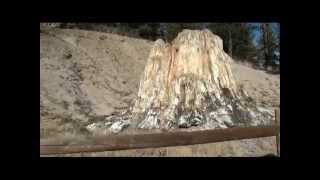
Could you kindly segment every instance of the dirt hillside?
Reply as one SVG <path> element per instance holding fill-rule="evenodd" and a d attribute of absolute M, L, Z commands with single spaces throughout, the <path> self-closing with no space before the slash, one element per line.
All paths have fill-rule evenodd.
<path fill-rule="evenodd" d="M 41 129 L 41 139 L 60 138 L 74 138 L 81 139 L 89 134 L 85 127 L 89 123 L 112 113 L 118 113 L 126 109 L 137 95 L 140 78 L 145 66 L 153 42 L 145 40 L 110 34 L 91 31 L 59 29 L 44 29 L 40 34 L 40 99 Z M 254 156 L 275 153 L 275 137 L 250 140 L 234 141 L 219 143 L 178 147 L 160 148 L 94 153 L 73 154 L 72 156 Z M 232 68 L 237 84 L 241 84 L 251 97 L 260 105 L 267 108 L 277 107 L 280 103 L 280 76 L 268 74 L 239 63 L 232 63 Z"/>

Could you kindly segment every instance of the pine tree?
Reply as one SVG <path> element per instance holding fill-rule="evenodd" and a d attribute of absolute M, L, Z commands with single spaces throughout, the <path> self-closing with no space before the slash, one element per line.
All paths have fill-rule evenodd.
<path fill-rule="evenodd" d="M 237 58 L 245 60 L 251 60 L 252 57 L 256 55 L 256 50 L 253 44 L 253 39 L 252 35 L 253 27 L 245 23 L 210 23 L 209 25 L 209 29 L 214 33 L 221 37 L 223 39 L 223 43 L 224 49 L 229 55 L 235 58 Z"/>
<path fill-rule="evenodd" d="M 165 41 L 169 42 L 173 40 L 177 35 L 181 30 L 182 32 L 183 26 L 181 24 L 177 23 L 163 23 L 164 33 Z"/>
<path fill-rule="evenodd" d="M 280 45 L 277 45 L 277 41 L 276 36 L 272 29 L 272 23 L 262 23 L 260 26 L 261 32 L 262 34 L 260 39 L 261 49 L 263 53 L 265 61 L 264 65 L 266 69 L 269 66 L 273 65 L 274 61 L 275 52 L 278 46 Z"/>

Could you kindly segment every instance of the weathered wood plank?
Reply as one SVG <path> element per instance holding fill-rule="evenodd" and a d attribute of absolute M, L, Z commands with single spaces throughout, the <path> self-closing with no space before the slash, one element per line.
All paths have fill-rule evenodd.
<path fill-rule="evenodd" d="M 240 127 L 221 129 L 209 130 L 186 132 L 173 132 L 161 133 L 147 134 L 125 135 L 119 135 L 102 137 L 98 137 L 87 142 L 88 143 L 73 145 L 40 145 L 40 155 L 61 154 L 75 153 L 86 152 L 97 152 L 115 150 L 135 149 L 144 148 L 151 148 L 162 147 L 175 146 L 188 145 L 209 143 L 253 138 L 275 136 L 279 133 L 279 125 L 269 125 L 271 126 L 249 127 Z"/>

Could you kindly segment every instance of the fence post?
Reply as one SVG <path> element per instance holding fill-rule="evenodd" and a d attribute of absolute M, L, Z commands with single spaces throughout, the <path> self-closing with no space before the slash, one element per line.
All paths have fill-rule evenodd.
<path fill-rule="evenodd" d="M 277 156 L 280 156 L 280 113 L 280 109 L 276 108 L 278 109 L 275 109 L 275 122 L 277 126 L 278 124 L 279 128 L 279 132 L 276 137 L 277 154 Z"/>

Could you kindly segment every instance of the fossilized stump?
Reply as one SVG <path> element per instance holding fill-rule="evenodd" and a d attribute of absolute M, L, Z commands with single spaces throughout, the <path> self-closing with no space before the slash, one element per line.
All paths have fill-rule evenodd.
<path fill-rule="evenodd" d="M 232 126 L 250 125 L 254 125 L 267 123 L 272 116 L 269 112 L 258 108 L 254 104 L 249 102 L 246 93 L 237 87 L 230 66 L 231 59 L 223 50 L 223 46 L 222 39 L 212 33 L 208 30 L 183 30 L 170 45 L 162 40 L 157 40 L 154 45 L 151 51 L 143 74 L 141 78 L 138 96 L 132 109 L 133 121 L 138 121 L 138 128 L 166 128 L 198 126 L 209 128 L 224 128 Z"/>

